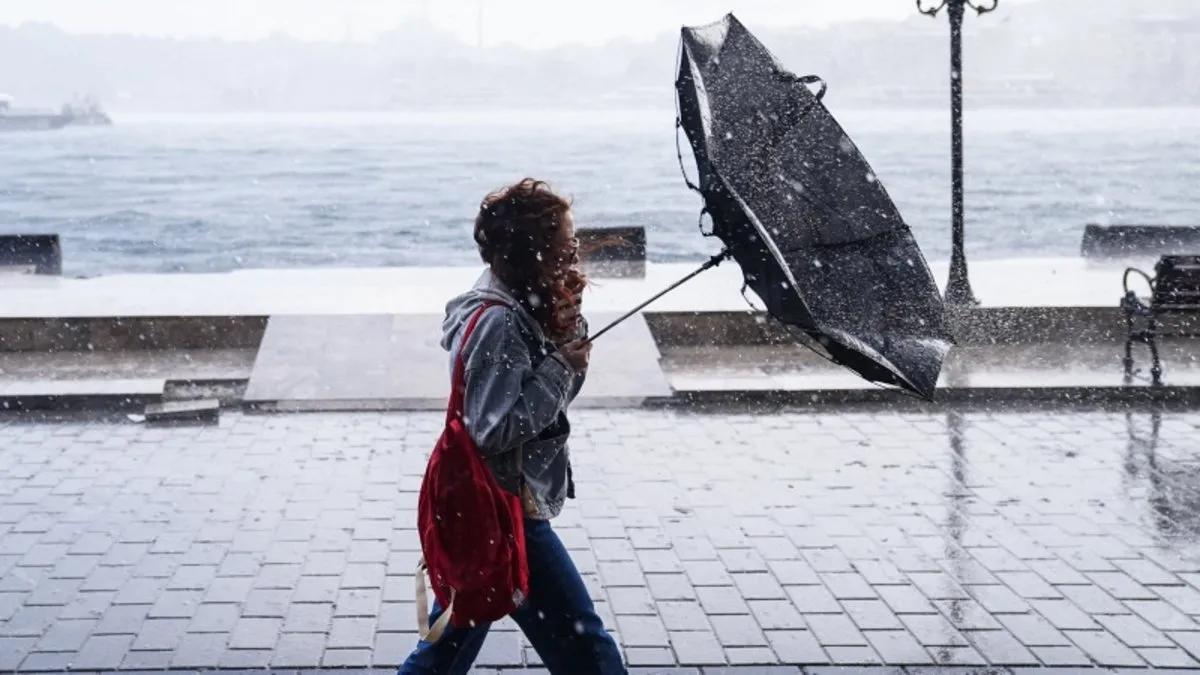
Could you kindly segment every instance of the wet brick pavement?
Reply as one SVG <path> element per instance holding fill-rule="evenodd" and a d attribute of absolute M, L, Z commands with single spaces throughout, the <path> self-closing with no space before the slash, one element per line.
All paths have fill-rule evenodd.
<path fill-rule="evenodd" d="M 1200 651 L 1200 414 L 1017 412 L 918 414 L 704 414 L 645 410 L 577 412 L 574 451 L 579 497 L 556 524 L 633 666 L 688 666 L 692 672 L 774 672 L 763 665 L 1076 666 L 1196 668 Z M 262 416 L 226 414 L 218 426 L 157 429 L 129 423 L 0 423 L 0 671 L 79 670 L 393 668 L 414 644 L 415 495 L 439 421 L 437 414 L 361 414 Z M 481 672 L 538 664 L 514 624 L 496 625 L 479 662 Z"/>

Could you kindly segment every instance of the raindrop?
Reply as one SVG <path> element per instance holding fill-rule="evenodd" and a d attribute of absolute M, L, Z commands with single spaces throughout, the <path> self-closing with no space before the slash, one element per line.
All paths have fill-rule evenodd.
<path fill-rule="evenodd" d="M 579 635 L 583 635 L 585 631 L 584 625 L 582 621 L 576 621 L 574 625 L 575 632 Z"/>
<path fill-rule="evenodd" d="M 839 149 L 844 153 L 852 153 L 854 150 L 854 146 L 852 142 L 848 136 L 844 135 L 839 139 Z"/>
<path fill-rule="evenodd" d="M 724 136 L 725 140 L 730 140 L 734 137 L 733 136 L 732 132 L 727 131 Z"/>
<path fill-rule="evenodd" d="M 866 175 L 866 180 L 872 184 L 877 182 L 877 176 L 872 172 L 868 171 Z"/>

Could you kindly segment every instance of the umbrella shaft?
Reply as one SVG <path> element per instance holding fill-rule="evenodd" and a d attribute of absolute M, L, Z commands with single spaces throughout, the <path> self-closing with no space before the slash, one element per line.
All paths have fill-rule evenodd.
<path fill-rule="evenodd" d="M 720 253 L 715 255 L 698 268 L 624 314 L 593 335 L 586 338 L 585 342 L 592 343 L 602 335 L 665 295 L 704 272 L 718 265 L 731 255 L 731 250 L 727 248 Z"/>

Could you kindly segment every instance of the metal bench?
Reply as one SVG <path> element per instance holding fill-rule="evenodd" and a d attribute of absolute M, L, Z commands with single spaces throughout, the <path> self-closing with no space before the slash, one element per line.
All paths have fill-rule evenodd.
<path fill-rule="evenodd" d="M 1132 346 L 1135 341 L 1148 344 L 1152 357 L 1151 375 L 1156 384 L 1161 382 L 1162 368 L 1156 340 L 1160 335 L 1176 335 L 1181 333 L 1177 331 L 1164 332 L 1161 318 L 1170 314 L 1200 314 L 1200 255 L 1165 255 L 1160 257 L 1153 277 L 1136 268 L 1126 268 L 1123 278 L 1124 295 L 1120 305 L 1125 313 L 1128 333 L 1125 349 L 1124 363 L 1126 375 L 1131 375 L 1133 367 Z M 1148 300 L 1142 300 L 1129 285 L 1130 275 L 1139 275 L 1145 279 L 1151 289 Z"/>

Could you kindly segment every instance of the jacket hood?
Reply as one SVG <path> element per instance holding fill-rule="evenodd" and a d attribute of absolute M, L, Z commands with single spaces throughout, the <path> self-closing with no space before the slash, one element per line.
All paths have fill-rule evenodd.
<path fill-rule="evenodd" d="M 484 303 L 489 301 L 502 303 L 516 311 L 518 315 L 537 335 L 541 335 L 541 328 L 529 313 L 520 305 L 507 288 L 489 269 L 485 269 L 471 289 L 453 298 L 447 303 L 443 326 L 443 336 L 440 343 L 444 350 L 449 351 L 460 331 L 464 330 L 474 312 Z"/>

